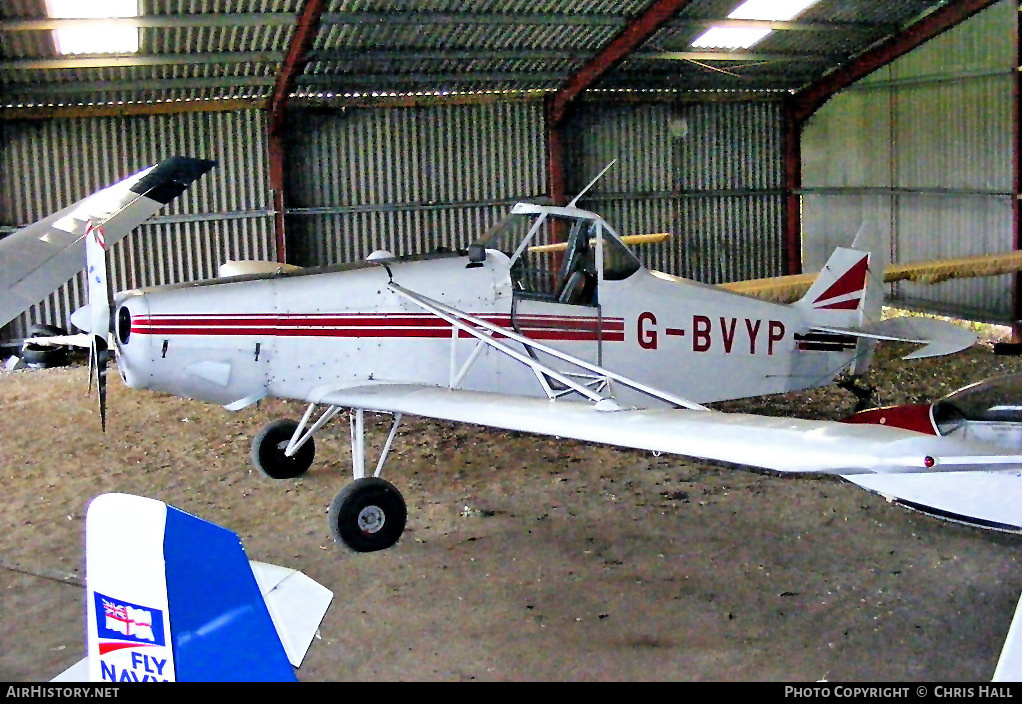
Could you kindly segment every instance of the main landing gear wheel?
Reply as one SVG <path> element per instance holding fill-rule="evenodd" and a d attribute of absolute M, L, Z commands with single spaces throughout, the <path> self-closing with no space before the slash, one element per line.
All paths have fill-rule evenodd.
<path fill-rule="evenodd" d="M 330 505 L 329 514 L 330 529 L 336 540 L 356 552 L 369 552 L 387 549 L 396 543 L 404 529 L 407 517 L 407 509 L 403 498 L 397 488 L 387 481 L 377 477 L 364 477 L 354 481 L 341 490 Z"/>
<path fill-rule="evenodd" d="M 285 451 L 298 426 L 296 420 L 282 419 L 271 422 L 263 427 L 254 439 L 250 455 L 251 460 L 255 467 L 268 477 L 275 479 L 292 479 L 304 475 L 312 464 L 315 454 L 315 445 L 311 436 L 292 457 L 285 456 Z"/>

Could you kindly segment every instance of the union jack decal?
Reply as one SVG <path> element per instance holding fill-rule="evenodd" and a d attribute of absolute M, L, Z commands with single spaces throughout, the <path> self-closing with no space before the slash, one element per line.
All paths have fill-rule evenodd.
<path fill-rule="evenodd" d="M 153 645 L 162 646 L 166 644 L 163 627 L 163 614 L 161 610 L 112 598 L 94 591 L 96 614 L 97 637 L 108 641 L 100 643 L 100 654 L 121 648 L 142 645 Z"/>

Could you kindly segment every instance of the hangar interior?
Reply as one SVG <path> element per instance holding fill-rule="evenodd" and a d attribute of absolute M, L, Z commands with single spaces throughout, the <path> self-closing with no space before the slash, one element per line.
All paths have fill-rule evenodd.
<path fill-rule="evenodd" d="M 355 261 L 382 247 L 399 255 L 466 247 L 517 200 L 549 197 L 565 203 L 611 161 L 617 161 L 578 204 L 601 214 L 622 234 L 670 232 L 668 241 L 636 250 L 648 267 L 712 284 L 819 269 L 832 249 L 860 236 L 892 263 L 1018 250 L 1018 4 L 1004 0 L 827 0 L 746 4 L 733 0 L 132 0 L 124 16 L 112 21 L 55 16 L 56 0 L 9 0 L 0 6 L 0 235 L 11 232 L 161 159 L 181 155 L 217 160 L 218 166 L 181 197 L 113 249 L 111 279 L 114 290 L 208 278 L 228 259 L 274 260 L 307 266 Z M 886 292 L 893 304 L 1011 325 L 1020 319 L 1014 273 L 929 284 L 897 282 Z M 68 315 L 85 300 L 80 276 L 0 330 L 0 341 L 20 338 L 34 322 L 68 326 Z M 104 49 L 71 47 L 74 29 L 104 38 Z M 788 17 L 756 14 L 790 4 Z M 129 46 L 114 46 L 115 35 L 126 34 Z M 723 29 L 751 35 L 720 38 Z"/>

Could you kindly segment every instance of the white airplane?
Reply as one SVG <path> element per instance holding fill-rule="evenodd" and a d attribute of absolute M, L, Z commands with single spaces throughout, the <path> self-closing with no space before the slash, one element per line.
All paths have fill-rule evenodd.
<path fill-rule="evenodd" d="M 905 318 L 880 322 L 878 282 L 870 275 L 868 253 L 839 248 L 805 295 L 790 305 L 769 302 L 645 269 L 603 218 L 573 205 L 565 206 L 521 203 L 466 251 L 402 257 L 377 252 L 368 261 L 314 270 L 277 266 L 267 272 L 119 293 L 110 305 L 101 248 L 90 246 L 90 306 L 75 313 L 74 323 L 102 340 L 112 333 L 121 375 L 129 387 L 151 389 L 241 409 L 270 395 L 309 403 L 301 420 L 275 420 L 256 435 L 250 456 L 267 476 L 282 479 L 304 475 L 314 460 L 314 434 L 343 409 L 349 409 L 354 480 L 337 495 L 329 510 L 330 529 L 339 542 L 360 553 L 388 548 L 400 538 L 408 514 L 399 490 L 380 477 L 403 413 L 680 454 L 788 472 L 868 473 L 944 471 L 1022 465 L 1022 459 L 981 442 L 947 444 L 939 438 L 896 428 L 718 413 L 705 408 L 706 402 L 806 388 L 830 383 L 843 372 L 864 372 L 878 339 L 906 340 L 926 344 L 911 357 L 954 352 L 970 345 L 976 337 L 956 326 L 912 319 L 925 330 L 908 330 Z M 364 411 L 394 414 L 393 426 L 371 477 L 366 474 Z"/>
<path fill-rule="evenodd" d="M 86 657 L 54 678 L 53 682 L 296 681 L 294 669 L 300 666 L 332 599 L 332 592 L 298 571 L 248 560 L 236 534 L 153 499 L 125 494 L 102 494 L 91 501 L 86 518 Z"/>
<path fill-rule="evenodd" d="M 74 320 L 95 339 L 93 357 L 102 378 L 104 341 L 113 337 L 119 370 L 128 386 L 162 391 L 240 409 L 270 395 L 309 403 L 302 420 L 280 420 L 266 426 L 253 441 L 252 460 L 266 475 L 281 479 L 302 476 L 314 461 L 313 435 L 344 408 L 349 408 L 354 480 L 330 504 L 329 523 L 336 540 L 359 553 L 386 549 L 400 539 L 408 512 L 398 489 L 380 477 L 403 413 L 665 452 L 787 472 L 831 473 L 855 479 L 991 472 L 1018 477 L 1022 456 L 985 438 L 926 433 L 892 424 L 850 423 L 773 418 L 711 411 L 703 403 L 826 385 L 844 373 L 863 373 L 879 340 L 910 341 L 926 345 L 909 357 L 950 353 L 971 345 L 975 336 L 957 327 L 916 319 L 879 320 L 879 277 L 872 275 L 867 252 L 839 248 L 803 296 L 791 304 L 774 303 L 645 269 L 603 218 L 574 204 L 563 207 L 522 203 L 466 251 L 407 257 L 376 253 L 365 262 L 315 269 L 252 263 L 255 273 L 119 293 L 111 303 L 99 226 L 87 240 L 90 303 Z M 372 476 L 365 474 L 364 412 L 391 413 L 395 419 Z M 1020 657 L 1012 646 L 997 674 L 1010 677 Z M 100 386 L 100 408 L 105 408 L 105 387 Z"/>

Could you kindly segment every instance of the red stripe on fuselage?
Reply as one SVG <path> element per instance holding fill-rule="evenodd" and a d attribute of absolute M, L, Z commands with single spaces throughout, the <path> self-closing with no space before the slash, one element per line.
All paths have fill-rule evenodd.
<path fill-rule="evenodd" d="M 342 337 L 451 338 L 452 325 L 432 315 L 342 314 L 300 315 L 250 314 L 232 315 L 191 314 L 179 316 L 165 315 L 133 318 L 131 333 L 154 335 L 245 336 L 308 337 Z M 587 340 L 624 341 L 624 319 L 602 319 L 583 317 L 526 315 L 517 317 L 518 330 L 530 338 L 546 340 Z M 476 316 L 492 324 L 510 327 L 510 316 L 489 314 Z M 467 331 L 458 331 L 459 338 L 473 337 Z"/>

